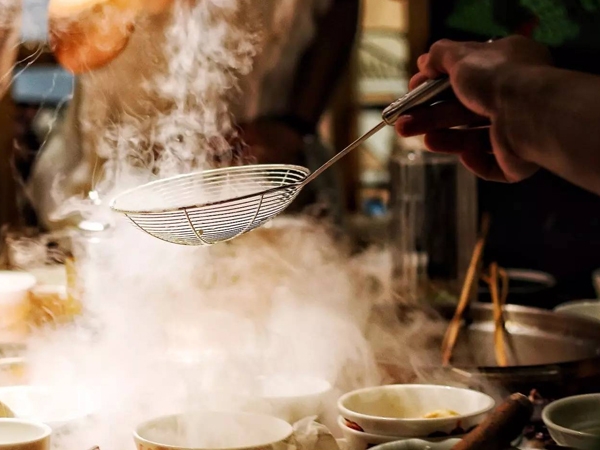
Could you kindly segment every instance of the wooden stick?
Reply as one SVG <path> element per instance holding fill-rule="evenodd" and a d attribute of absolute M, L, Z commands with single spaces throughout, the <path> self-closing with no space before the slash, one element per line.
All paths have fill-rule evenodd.
<path fill-rule="evenodd" d="M 507 298 L 509 293 L 509 278 L 507 273 L 505 269 L 499 267 L 498 272 L 500 278 L 502 283 L 501 293 L 500 296 L 501 304 L 503 307 L 506 303 Z"/>
<path fill-rule="evenodd" d="M 444 366 L 448 366 L 450 362 L 460 329 L 463 315 L 469 302 L 473 286 L 483 253 L 489 229 L 490 221 L 489 215 L 485 214 L 483 218 L 481 227 L 480 236 L 474 248 L 471 260 L 466 274 L 458 304 L 453 317 L 447 329 L 442 345 L 442 362 Z"/>
<path fill-rule="evenodd" d="M 490 267 L 490 291 L 492 299 L 494 322 L 494 347 L 497 364 L 502 367 L 508 366 L 504 340 L 504 332 L 503 309 L 502 300 L 499 293 L 498 286 L 499 271 L 497 263 L 493 262 Z"/>

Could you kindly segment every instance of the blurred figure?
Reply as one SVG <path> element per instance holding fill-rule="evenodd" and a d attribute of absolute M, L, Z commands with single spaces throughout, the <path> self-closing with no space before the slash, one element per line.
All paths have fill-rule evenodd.
<path fill-rule="evenodd" d="M 2 0 L 0 3 L 0 98 L 4 97 L 9 87 L 12 80 L 12 70 L 15 64 L 19 47 L 21 26 L 20 28 L 21 14 L 21 0 Z"/>
<path fill-rule="evenodd" d="M 93 187 L 93 179 L 98 177 L 106 157 L 99 150 L 102 131 L 128 117 L 142 117 L 155 115 L 160 107 L 144 87 L 144 83 L 168 65 L 169 55 L 163 54 L 173 6 L 170 0 L 159 0 L 149 3 L 129 1 L 125 12 L 117 8 L 105 16 L 112 26 L 101 28 L 86 15 L 77 14 L 90 22 L 73 22 L 68 2 L 53 0 L 50 5 L 52 42 L 57 59 L 69 70 L 79 75 L 74 97 L 66 115 L 65 123 L 43 148 L 29 181 L 29 194 L 41 224 L 48 228 L 64 225 L 51 217 L 63 199 L 72 196 L 85 196 Z M 306 155 L 307 143 L 313 145 L 317 125 L 340 75 L 348 61 L 358 21 L 359 0 L 267 0 L 251 3 L 252 9 L 247 16 L 232 19 L 250 22 L 259 18 L 255 26 L 262 43 L 254 59 L 252 72 L 240 78 L 240 91 L 230 103 L 221 107 L 234 116 L 240 138 L 244 140 L 248 148 L 233 144 L 242 153 L 233 155 L 234 159 L 263 163 L 293 163 L 312 166 L 329 155 Z M 213 165 L 223 163 L 217 149 Z M 222 157 L 229 163 L 232 155 L 227 153 Z M 188 44 L 203 46 L 203 41 Z"/>

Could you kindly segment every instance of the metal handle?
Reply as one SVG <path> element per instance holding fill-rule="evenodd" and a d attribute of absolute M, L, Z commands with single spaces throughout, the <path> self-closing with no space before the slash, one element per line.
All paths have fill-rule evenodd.
<path fill-rule="evenodd" d="M 389 125 L 393 125 L 403 113 L 409 109 L 432 100 L 440 94 L 450 88 L 450 80 L 446 77 L 427 81 L 398 99 L 385 108 L 382 114 L 382 118 L 385 123 Z"/>
<path fill-rule="evenodd" d="M 388 125 L 393 126 L 400 116 L 409 109 L 432 100 L 440 94 L 451 87 L 449 79 L 446 75 L 437 79 L 427 81 L 398 99 L 392 103 L 383 111 L 382 116 L 383 121 Z M 498 37 L 493 37 L 485 43 L 491 43 L 498 39 Z"/>

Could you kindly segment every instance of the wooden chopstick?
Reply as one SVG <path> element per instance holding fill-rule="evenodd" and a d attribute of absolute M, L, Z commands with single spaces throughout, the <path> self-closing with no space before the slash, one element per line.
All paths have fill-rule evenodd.
<path fill-rule="evenodd" d="M 460 329 L 463 315 L 469 303 L 475 279 L 477 278 L 477 274 L 488 234 L 490 223 L 489 215 L 485 214 L 482 220 L 480 235 L 474 248 L 471 260 L 466 274 L 458 304 L 453 317 L 446 331 L 442 345 L 442 360 L 443 366 L 448 366 L 450 362 Z"/>
<path fill-rule="evenodd" d="M 504 330 L 505 332 L 503 316 L 503 300 L 498 289 L 499 275 L 499 269 L 497 263 L 493 262 L 490 267 L 490 291 L 492 299 L 494 322 L 494 347 L 497 364 L 502 367 L 508 366 L 504 339 Z M 502 291 L 503 296 L 507 290 L 503 282 Z"/>

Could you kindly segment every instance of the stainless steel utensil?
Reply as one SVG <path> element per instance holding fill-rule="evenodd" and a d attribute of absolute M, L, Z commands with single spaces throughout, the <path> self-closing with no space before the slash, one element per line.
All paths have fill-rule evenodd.
<path fill-rule="evenodd" d="M 159 239 L 176 244 L 189 245 L 209 245 L 232 239 L 260 226 L 285 210 L 305 186 L 369 138 L 387 125 L 393 125 L 404 112 L 411 108 L 431 101 L 451 86 L 447 77 L 424 83 L 388 106 L 383 112 L 381 122 L 332 158 L 311 174 L 307 168 L 290 165 L 252 165 L 211 170 L 172 177 L 148 183 L 122 193 L 112 200 L 110 208 L 127 216 L 136 227 Z"/>

